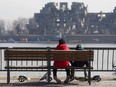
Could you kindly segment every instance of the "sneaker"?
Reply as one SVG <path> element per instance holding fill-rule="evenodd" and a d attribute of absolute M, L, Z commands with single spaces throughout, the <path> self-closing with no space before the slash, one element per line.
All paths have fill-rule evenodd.
<path fill-rule="evenodd" d="M 78 79 L 80 78 L 75 76 L 74 79 L 76 80 L 80 80 Z"/>
<path fill-rule="evenodd" d="M 74 77 L 70 77 L 69 83 L 70 82 L 72 81 L 76 78 Z"/>
<path fill-rule="evenodd" d="M 70 81 L 70 77 L 67 77 L 65 81 L 63 82 L 66 84 Z"/>
<path fill-rule="evenodd" d="M 61 80 L 56 77 L 54 77 L 54 80 L 59 84 L 61 84 Z"/>

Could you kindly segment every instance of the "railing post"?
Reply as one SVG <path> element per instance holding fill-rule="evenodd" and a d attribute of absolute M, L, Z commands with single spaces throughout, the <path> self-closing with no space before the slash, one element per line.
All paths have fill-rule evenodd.
<path fill-rule="evenodd" d="M 90 86 L 91 84 L 91 50 L 88 51 L 90 51 L 89 54 L 89 59 L 88 63 L 89 61 L 89 65 L 88 76 L 88 82 Z"/>
<path fill-rule="evenodd" d="M 9 63 L 9 49 L 7 49 L 6 52 L 8 52 L 7 55 L 8 55 L 7 60 L 8 58 L 7 63 L 7 67 L 6 65 L 7 69 L 7 84 L 11 83 L 10 82 L 10 74 Z"/>

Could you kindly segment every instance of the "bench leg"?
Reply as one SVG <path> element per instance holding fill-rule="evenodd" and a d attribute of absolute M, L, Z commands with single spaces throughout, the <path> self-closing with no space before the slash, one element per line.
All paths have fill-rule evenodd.
<path fill-rule="evenodd" d="M 50 57 L 51 59 L 50 54 L 50 47 L 46 48 L 48 49 L 48 57 L 47 55 L 48 60 L 47 64 L 48 68 L 48 83 L 50 83 L 50 79 L 51 71 L 51 62 Z"/>
<path fill-rule="evenodd" d="M 88 70 L 84 69 L 84 73 L 85 79 L 87 76 L 87 71 Z"/>
<path fill-rule="evenodd" d="M 88 70 L 88 82 L 90 86 L 91 84 L 91 70 Z"/>
<path fill-rule="evenodd" d="M 49 68 L 48 73 L 48 83 L 50 83 L 51 79 L 50 81 L 51 71 Z"/>
<path fill-rule="evenodd" d="M 7 84 L 11 83 L 10 82 L 10 70 L 8 68 L 7 73 Z"/>

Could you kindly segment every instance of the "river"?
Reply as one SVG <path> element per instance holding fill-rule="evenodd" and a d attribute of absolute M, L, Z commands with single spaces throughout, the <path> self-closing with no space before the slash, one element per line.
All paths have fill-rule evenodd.
<path fill-rule="evenodd" d="M 56 47 L 56 46 L 58 43 L 0 43 L 0 47 L 10 47 L 11 49 L 12 47 Z M 116 44 L 113 43 L 111 44 L 111 43 L 102 44 L 102 43 L 90 43 L 90 44 L 87 43 L 87 44 L 86 43 L 82 43 L 81 45 L 82 45 L 83 47 L 116 47 Z M 77 43 L 77 44 L 71 44 L 71 43 L 67 44 L 68 45 L 68 47 L 76 47 L 77 44 L 79 44 Z M 79 43 L 80 44 L 80 43 Z"/>

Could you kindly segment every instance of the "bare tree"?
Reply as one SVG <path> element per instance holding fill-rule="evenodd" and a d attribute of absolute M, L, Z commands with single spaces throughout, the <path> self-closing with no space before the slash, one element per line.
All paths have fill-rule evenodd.
<path fill-rule="evenodd" d="M 5 24 L 4 20 L 1 20 L 0 18 L 0 35 L 3 35 L 5 32 Z"/>
<path fill-rule="evenodd" d="M 10 33 L 12 30 L 12 22 L 8 20 L 6 21 L 5 22 L 5 32 L 6 30 L 5 35 L 10 35 Z"/>
<path fill-rule="evenodd" d="M 13 21 L 12 26 L 13 26 L 12 33 L 18 35 L 27 35 L 28 33 L 28 29 L 27 31 L 26 24 L 28 23 L 28 19 L 24 18 L 18 18 L 18 19 Z"/>

